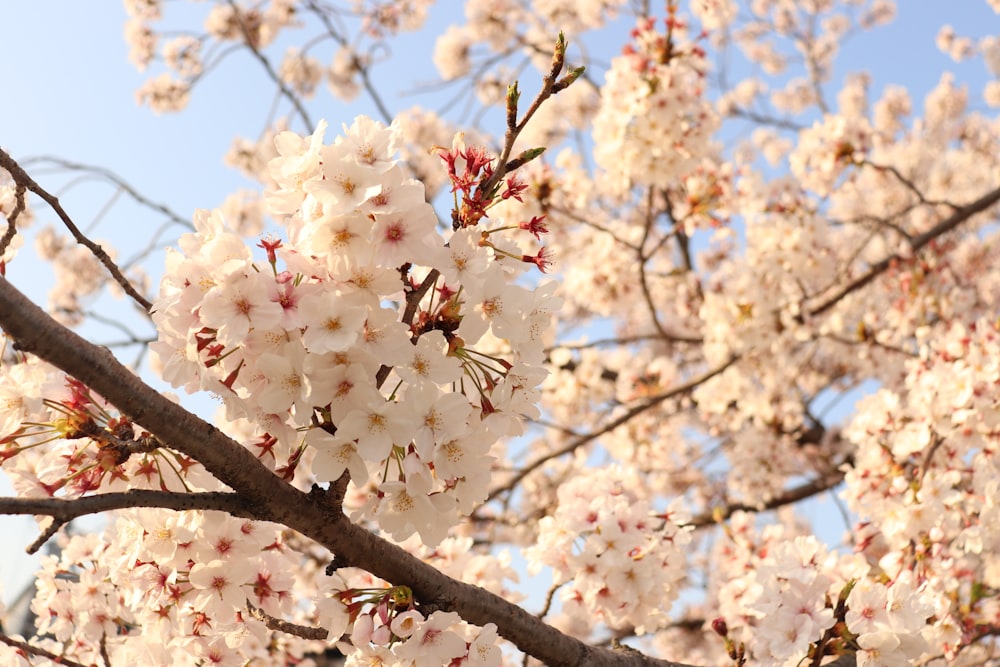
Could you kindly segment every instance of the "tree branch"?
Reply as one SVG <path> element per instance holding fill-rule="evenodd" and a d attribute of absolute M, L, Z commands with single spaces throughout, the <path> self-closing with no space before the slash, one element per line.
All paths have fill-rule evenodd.
<path fill-rule="evenodd" d="M 564 34 L 560 33 L 557 40 L 549 73 L 544 76 L 542 88 L 536 96 L 520 121 L 516 119 L 518 94 L 516 82 L 508 88 L 507 101 L 507 128 L 505 134 L 504 145 L 497 163 L 494 173 L 479 186 L 478 191 L 489 196 L 504 177 L 507 172 L 511 171 L 521 164 L 516 161 L 508 163 L 509 158 L 518 137 L 526 125 L 545 100 L 569 86 L 583 73 L 583 66 L 573 69 L 561 79 L 557 78 L 564 68 L 566 45 Z"/>
<path fill-rule="evenodd" d="M 36 656 L 49 659 L 55 664 L 67 667 L 89 667 L 78 662 L 51 652 L 42 648 L 34 646 L 26 642 L 15 639 L 4 634 L 0 633 L 0 642 L 19 650 L 30 656 Z"/>
<path fill-rule="evenodd" d="M 306 126 L 310 131 L 316 127 L 312 120 L 299 98 L 280 77 L 268 59 L 260 50 L 258 46 L 258 40 L 252 35 L 249 27 L 246 23 L 243 10 L 232 0 L 227 0 L 227 4 L 231 7 L 244 39 L 244 43 L 253 55 L 260 63 L 271 80 L 278 88 L 282 96 L 288 99 L 302 119 Z"/>
<path fill-rule="evenodd" d="M 152 308 L 152 304 L 134 288 L 130 281 L 123 275 L 118 267 L 101 246 L 87 238 L 76 226 L 59 202 L 58 198 L 48 192 L 36 183 L 12 157 L 0 148 L 0 166 L 8 171 L 17 185 L 23 187 L 37 195 L 51 207 L 79 244 L 83 245 L 89 249 L 105 267 L 114 279 L 128 295 L 148 313 Z M 10 220 L 11 228 L 15 221 Z"/>
<path fill-rule="evenodd" d="M 405 298 L 406 304 L 401 322 L 408 326 L 412 325 L 414 317 L 421 301 L 428 291 L 434 284 L 440 275 L 438 269 L 432 269 L 427 275 L 419 286 L 407 293 Z M 382 364 L 376 374 L 376 386 L 381 387 L 391 371 L 393 367 Z M 416 337 L 412 340 L 416 344 Z"/>
<path fill-rule="evenodd" d="M 635 406 L 608 424 L 593 432 L 581 435 L 563 447 L 540 457 L 520 470 L 509 480 L 501 486 L 491 491 L 488 496 L 486 502 L 494 499 L 502 493 L 513 488 L 529 474 L 548 461 L 568 454 L 626 423 L 639 414 L 667 400 L 686 394 L 713 377 L 725 371 L 738 360 L 740 356 L 733 356 L 723 364 L 663 393 Z"/>
<path fill-rule="evenodd" d="M 362 84 L 385 123 L 391 124 L 393 117 L 371 79 L 368 66 L 356 56 L 352 55 L 352 64 L 355 68 L 361 80 Z M 340 34 L 334 27 L 325 9 L 321 7 L 315 0 L 307 0 L 306 7 L 315 14 L 326 29 L 328 35 L 343 48 L 351 49 L 347 39 Z"/>
<path fill-rule="evenodd" d="M 749 505 L 742 503 L 732 503 L 701 514 L 693 517 L 685 524 L 699 528 L 714 524 L 729 518 L 737 511 L 758 512 L 776 509 L 805 499 L 834 488 L 843 481 L 845 474 L 842 470 L 834 470 L 813 480 L 787 490 L 771 499 L 762 505 Z"/>
<path fill-rule="evenodd" d="M 494 622 L 500 634 L 526 653 L 551 666 L 656 665 L 662 667 L 691 667 L 684 664 L 590 646 L 545 624 L 527 611 L 477 586 L 456 581 L 398 547 L 351 522 L 348 517 L 276 477 L 247 450 L 226 435 L 146 385 L 104 349 L 95 346 L 52 319 L 4 279 L 0 277 L 0 324 L 15 343 L 15 347 L 40 357 L 84 383 L 168 446 L 202 463 L 207 470 L 245 499 L 254 516 L 281 524 L 325 546 L 343 562 L 362 568 L 389 583 L 406 583 L 420 600 L 457 612 L 465 621 L 482 626 Z M 731 362 L 712 372 L 723 371 Z"/>
<path fill-rule="evenodd" d="M 162 214 L 171 221 L 190 230 L 194 229 L 193 225 L 190 220 L 186 219 L 163 203 L 156 203 L 141 193 L 121 177 L 109 169 L 100 166 L 90 165 L 50 156 L 39 156 L 22 160 L 25 166 L 40 165 L 48 163 L 65 170 L 92 174 L 109 182 L 133 199 L 137 203 Z"/>
<path fill-rule="evenodd" d="M 134 489 L 124 492 L 99 494 L 74 498 L 22 498 L 0 497 L 0 514 L 17 515 L 49 516 L 53 518 L 55 529 L 81 516 L 114 510 L 139 507 L 153 507 L 180 511 L 193 510 L 212 510 L 225 512 L 233 516 L 255 519 L 259 518 L 252 510 L 246 498 L 234 493 L 219 492 L 189 493 Z M 42 544 L 33 545 L 29 553 L 36 551 Z M 50 528 L 45 530 L 46 538 L 55 531 Z"/>
<path fill-rule="evenodd" d="M 637 260 L 640 286 L 650 319 L 658 334 L 666 341 L 669 337 L 659 318 L 650 287 L 646 268 L 646 264 L 653 252 L 646 254 L 645 247 L 653 229 L 656 216 L 653 211 L 653 199 L 654 191 L 652 187 L 648 189 L 646 200 L 646 211 L 642 237 L 637 252 Z"/>
<path fill-rule="evenodd" d="M 1000 188 L 996 188 L 970 204 L 957 208 L 953 214 L 925 232 L 913 237 L 910 244 L 911 250 L 915 254 L 933 240 L 954 229 L 976 214 L 982 212 L 1000 201 Z M 884 258 L 870 267 L 868 271 L 859 276 L 822 302 L 808 310 L 810 316 L 816 316 L 830 309 L 848 295 L 866 286 L 895 263 L 906 259 L 898 253 Z"/>
<path fill-rule="evenodd" d="M 4 254 L 16 235 L 17 230 L 16 223 L 17 219 L 25 209 L 26 205 L 25 199 L 26 189 L 22 183 L 15 183 L 15 206 L 8 218 L 8 225 L 2 238 L 0 238 L 0 255 Z"/>
<path fill-rule="evenodd" d="M 280 619 L 274 618 L 262 610 L 256 607 L 248 600 L 247 605 L 248 611 L 252 617 L 258 620 L 271 630 L 282 632 L 310 640 L 326 640 L 330 634 L 325 628 L 299 625 Z"/>
<path fill-rule="evenodd" d="M 736 107 L 727 112 L 728 116 L 745 119 L 760 125 L 771 126 L 783 130 L 788 130 L 794 132 L 799 132 L 806 128 L 807 126 L 788 119 L 767 116 L 763 114 L 747 109 Z"/>

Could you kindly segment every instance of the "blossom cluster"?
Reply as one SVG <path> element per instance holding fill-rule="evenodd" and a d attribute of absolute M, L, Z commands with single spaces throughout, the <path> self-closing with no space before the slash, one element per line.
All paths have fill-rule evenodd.
<path fill-rule="evenodd" d="M 399 131 L 361 117 L 332 145 L 322 145 L 325 123 L 310 137 L 279 133 L 271 168 L 275 186 L 264 198 L 271 214 L 286 226 L 288 241 L 265 236 L 258 259 L 218 211 L 197 213 L 194 229 L 171 254 L 153 317 L 162 335 L 153 346 L 163 377 L 190 391 L 208 389 L 222 398 L 228 428 L 281 477 L 302 485 L 351 475 L 356 519 L 371 519 L 398 541 L 417 533 L 428 546 L 440 544 L 451 526 L 485 497 L 496 439 L 519 431 L 521 415 L 534 411 L 535 386 L 542 380 L 542 340 L 555 299 L 549 286 L 523 287 L 515 282 L 529 267 L 543 267 L 544 251 L 527 256 L 512 235 L 539 236 L 546 231 L 540 220 L 506 224 L 477 186 L 492 174 L 492 161 L 483 150 L 457 141 L 439 152 L 456 194 L 453 229 L 442 233 L 420 183 L 404 177 L 392 154 Z M 50 560 L 35 610 L 57 643 L 78 643 L 72 654 L 88 660 L 103 632 L 134 640 L 115 644 L 114 653 L 139 662 L 186 664 L 178 652 L 194 659 L 249 659 L 271 642 L 253 612 L 320 623 L 335 640 L 350 628 L 356 650 L 428 655 L 431 644 L 454 658 L 496 665 L 495 628 L 474 629 L 449 614 L 422 615 L 410 606 L 399 606 L 400 621 L 363 629 L 389 593 L 364 594 L 345 585 L 309 616 L 297 604 L 304 586 L 291 574 L 301 567 L 301 553 L 285 546 L 278 528 L 210 513 L 174 513 L 151 509 L 120 512 L 109 543 L 131 545 L 119 553 L 88 537 L 68 540 L 62 558 Z M 105 488 L 217 489 L 218 484 L 197 465 L 158 448 L 156 442 L 79 383 L 32 359 L 1 369 L 20 393 L 5 398 L 0 419 L 4 437 L 3 459 L 21 493 L 28 496 L 79 495 Z M 487 585 L 505 571 L 464 555 L 447 567 Z M 497 200 L 517 198 L 524 187 L 509 175 L 495 192 Z M 288 639 L 287 655 L 301 655 L 309 644 Z M 56 572 L 74 570 L 75 580 L 58 579 Z M 133 639 L 137 627 L 150 642 Z"/>
<path fill-rule="evenodd" d="M 686 21 L 672 13 L 665 20 L 665 32 L 659 32 L 653 19 L 642 21 L 632 32 L 634 43 L 627 46 L 622 55 L 614 59 L 601 92 L 602 99 L 614 99 L 616 104 L 602 104 L 593 121 L 594 157 L 620 187 L 627 188 L 633 185 L 669 186 L 696 166 L 706 152 L 712 135 L 718 126 L 718 117 L 712 105 L 704 96 L 707 65 L 704 50 L 691 38 Z"/>
<path fill-rule="evenodd" d="M 36 576 L 37 593 L 32 602 L 43 649 L 81 661 L 98 662 L 102 651 L 125 663 L 194 665 L 206 660 L 231 664 L 276 650 L 300 658 L 310 645 L 290 635 L 274 635 L 248 613 L 247 602 L 271 616 L 314 620 L 299 604 L 310 597 L 295 571 L 301 570 L 301 554 L 285 545 L 279 526 L 234 518 L 221 512 L 178 512 L 153 508 L 124 510 L 112 516 L 104 531 L 60 536 L 58 556 L 45 557 Z M 139 489 L 193 492 L 220 489 L 220 484 L 194 461 L 159 447 L 154 439 L 80 384 L 31 356 L 17 364 L 4 364 L 0 386 L 0 428 L 4 434 L 0 461 L 17 493 L 24 497 L 70 499 L 93 493 Z"/>
<path fill-rule="evenodd" d="M 995 354 L 1000 334 L 994 321 L 979 320 L 968 325 L 953 322 L 944 336 L 924 344 L 921 355 L 909 363 L 902 393 L 885 388 L 862 402 L 847 434 L 857 443 L 856 465 L 846 473 L 845 497 L 862 522 L 857 545 L 889 574 L 912 572 L 933 593 L 935 621 L 927 638 L 950 654 L 964 641 L 975 636 L 974 624 L 992 625 L 1000 618 L 994 605 L 983 602 L 979 590 L 1000 586 L 1000 562 L 995 554 L 1000 542 L 997 518 L 997 479 L 996 450 L 1000 417 L 994 391 L 1000 380 L 1000 361 Z M 957 621 L 959 613 L 970 619 L 963 625 Z"/>
<path fill-rule="evenodd" d="M 1000 249 L 993 208 L 968 205 L 996 188 L 1000 124 L 975 110 L 959 76 L 945 73 L 922 102 L 895 85 L 870 98 L 874 75 L 840 75 L 833 62 L 847 36 L 892 18 L 892 1 L 669 0 L 665 20 L 622 0 L 474 0 L 464 3 L 465 23 L 441 34 L 433 57 L 440 76 L 485 106 L 503 104 L 519 56 L 546 73 L 553 25 L 575 37 L 626 12 L 627 46 L 605 66 L 590 44 L 564 55 L 587 59 L 587 76 L 533 112 L 526 129 L 507 108 L 512 149 L 552 149 L 506 177 L 471 129 L 457 137 L 439 115 L 418 109 L 402 112 L 389 127 L 361 117 L 330 143 L 302 109 L 324 82 L 340 100 L 367 92 L 380 101 L 367 76 L 384 52 L 365 45 L 422 25 L 429 1 L 351 0 L 321 7 L 363 27 L 353 42 L 331 21 L 317 39 L 280 53 L 294 29 L 320 15 L 320 4 L 283 0 L 211 3 L 202 33 L 156 31 L 160 0 L 128 0 L 128 41 L 138 68 L 161 57 L 169 73 L 144 85 L 139 97 L 161 111 L 181 109 L 220 53 L 253 50 L 282 89 L 277 107 L 295 108 L 254 139 L 235 142 L 227 160 L 265 186 L 265 195 L 237 193 L 217 211 L 202 211 L 171 255 L 154 313 L 156 369 L 177 388 L 215 393 L 223 404 L 217 422 L 283 479 L 301 487 L 351 478 L 342 505 L 353 519 L 383 532 L 446 575 L 519 601 L 501 543 L 523 548 L 533 573 L 551 573 L 560 601 L 539 620 L 590 641 L 633 633 L 666 656 L 697 664 L 817 665 L 851 653 L 859 665 L 977 665 L 993 659 L 1000 614 L 997 358 Z M 322 575 L 331 555 L 273 526 L 219 516 L 131 509 L 116 516 L 105 541 L 73 536 L 42 570 L 36 607 L 46 648 L 94 663 L 103 637 L 114 660 L 180 663 L 296 661 L 335 642 L 353 664 L 499 664 L 502 621 L 479 628 L 361 570 Z M 66 497 L 127 488 L 217 489 L 199 465 L 169 451 L 81 386 L 21 358 L 0 368 L 0 459 L 21 495 Z M 38 248 L 63 266 L 58 307 L 79 312 L 80 291 L 93 289 L 98 268 L 90 256 L 43 231 Z M 848 504 L 846 548 L 833 547 L 828 515 L 808 526 L 791 508 L 838 487 Z M 936 46 L 957 61 L 981 54 L 990 73 L 1000 73 L 1000 39 L 975 40 L 945 26 Z M 559 247 L 566 303 L 557 345 L 542 345 L 557 298 L 525 271 L 552 268 L 549 247 Z M 256 611 L 329 631 L 323 644 L 271 633 Z M 827 407 L 850 391 L 871 392 L 842 430 Z M 267 214 L 281 226 L 253 249 L 243 241 L 262 228 Z M 508 456 L 501 439 L 520 434 L 524 415 L 538 420 Z M 730 58 L 760 75 L 731 82 Z M 2 186 L 0 213 L 12 210 L 14 188 Z M 1000 100 L 1000 83 L 982 88 L 987 104 Z M 301 119 L 315 132 L 305 137 L 287 130 Z"/>
<path fill-rule="evenodd" d="M 806 653 L 807 646 L 834 624 L 833 610 L 826 607 L 826 596 L 833 583 L 830 573 L 834 571 L 835 557 L 828 553 L 823 545 L 812 537 L 798 537 L 791 541 L 778 543 L 753 569 L 745 602 L 749 615 L 768 620 L 754 636 L 753 644 L 755 655 L 773 665 L 781 665 L 787 661 L 794 662 Z"/>
<path fill-rule="evenodd" d="M 38 576 L 38 592 L 32 602 L 39 633 L 52 638 L 42 645 L 58 653 L 67 652 L 79 661 L 99 661 L 102 649 L 116 662 L 142 664 L 241 664 L 248 659 L 261 659 L 276 651 L 300 658 L 310 645 L 290 635 L 271 632 L 248 612 L 252 606 L 274 617 L 310 619 L 311 615 L 296 609 L 300 583 L 294 573 L 299 566 L 299 554 L 285 547 L 275 526 L 231 518 L 221 513 L 175 513 L 152 509 L 121 512 L 109 535 L 93 534 L 76 535 L 63 541 L 60 555 L 44 557 Z M 128 545 L 129 549 L 119 550 L 116 545 Z"/>
<path fill-rule="evenodd" d="M 456 201 L 456 227 L 445 240 L 421 183 L 405 177 L 391 156 L 398 138 L 396 129 L 360 117 L 332 145 L 323 145 L 324 123 L 308 138 L 285 132 L 276 137 L 278 156 L 270 164 L 276 188 L 265 196 L 270 213 L 286 226 L 288 241 L 264 238 L 265 259 L 257 259 L 217 212 L 200 212 L 195 219 L 196 232 L 180 238 L 181 252 L 171 252 L 154 316 L 161 338 L 152 346 L 161 361 L 163 377 L 188 391 L 209 390 L 222 397 L 228 420 L 245 419 L 259 427 L 252 448 L 289 480 L 306 450 L 318 481 L 335 481 L 346 469 L 357 486 L 372 479 L 377 489 L 357 516 L 375 520 L 398 541 L 418 531 L 428 544 L 440 542 L 449 527 L 484 497 L 491 464 L 490 446 L 498 437 L 518 432 L 520 415 L 532 412 L 535 387 L 541 380 L 542 338 L 555 302 L 550 288 L 527 289 L 514 282 L 525 269 L 542 263 L 543 254 L 527 256 L 508 232 L 519 232 L 520 225 L 487 218 L 490 199 Z M 457 190 L 470 192 L 489 172 L 490 159 L 479 149 L 458 144 L 442 153 Z M 497 197 L 517 196 L 518 187 L 512 176 Z"/>
<path fill-rule="evenodd" d="M 906 666 L 929 649 L 927 641 L 937 633 L 929 621 L 935 614 L 927 585 L 909 570 L 884 571 L 859 554 L 839 554 L 828 549 L 801 524 L 779 523 L 764 526 L 760 534 L 754 535 L 751 514 L 737 513 L 726 528 L 725 536 L 715 547 L 719 570 L 712 573 L 712 586 L 717 586 L 718 616 L 714 626 L 732 648 L 743 644 L 761 665 L 797 665 L 804 656 L 823 651 L 829 653 L 854 652 L 859 666 Z"/>
<path fill-rule="evenodd" d="M 316 606 L 316 615 L 320 623 L 331 632 L 330 640 L 338 640 L 337 647 L 345 654 L 347 665 L 395 664 L 402 665 L 500 665 L 502 658 L 496 624 L 489 623 L 481 628 L 470 625 L 453 612 L 431 611 L 421 608 L 407 586 L 390 586 L 359 568 L 342 568 L 325 583 Z M 508 589 L 503 581 L 517 579 L 507 559 L 476 552 L 470 539 L 449 537 L 432 550 L 413 538 L 403 543 L 403 547 L 455 579 L 475 584 L 513 601 L 519 600 L 518 594 Z"/>
<path fill-rule="evenodd" d="M 640 633 L 660 628 L 668 622 L 670 606 L 679 594 L 686 570 L 685 547 L 691 540 L 690 530 L 683 528 L 684 517 L 677 506 L 658 512 L 638 491 L 642 484 L 636 473 L 615 466 L 602 470 L 586 470 L 559 488 L 556 512 L 540 520 L 538 541 L 526 553 L 531 567 L 537 569 L 544 565 L 553 568 L 555 584 L 568 583 L 560 595 L 569 607 L 579 606 L 578 613 L 599 619 L 612 628 L 633 627 Z"/>
<path fill-rule="evenodd" d="M 798 144 L 789 159 L 791 171 L 804 186 L 820 196 L 827 196 L 834 187 L 838 178 L 847 167 L 862 161 L 871 145 L 872 130 L 865 119 L 837 115 L 828 116 L 800 134 Z"/>
<path fill-rule="evenodd" d="M 393 601 L 393 594 L 376 591 L 375 596 L 382 600 L 367 613 L 359 615 L 353 623 L 349 641 L 339 644 L 347 654 L 346 665 L 360 667 L 374 664 L 423 666 L 430 667 L 438 665 L 481 665 L 485 667 L 500 667 L 502 660 L 495 624 L 489 623 L 481 629 L 467 624 L 454 612 L 436 611 L 426 616 L 416 609 L 396 610 L 400 594 Z"/>
<path fill-rule="evenodd" d="M 156 508 L 120 511 L 106 534 L 80 534 L 61 539 L 59 556 L 46 556 L 38 573 L 38 592 L 32 602 L 39 632 L 47 637 L 38 647 L 85 662 L 99 660 L 102 651 L 115 661 L 143 664 L 202 665 L 241 665 L 254 660 L 271 660 L 275 655 L 298 662 L 334 643 L 348 655 L 347 664 L 366 665 L 377 657 L 389 664 L 439 664 L 500 665 L 501 658 L 495 624 L 478 628 L 465 623 L 453 612 L 420 613 L 406 587 L 389 587 L 360 570 L 346 568 L 324 577 L 295 543 L 286 543 L 278 526 L 233 518 L 218 512 L 171 513 Z M 458 578 L 473 580 L 486 564 L 477 565 L 464 540 L 447 540 L 440 555 L 422 555 Z M 327 640 L 304 639 L 268 628 L 264 621 L 278 618 L 327 631 Z M 492 571 L 478 582 L 491 587 L 490 579 L 501 571 Z"/>
<path fill-rule="evenodd" d="M 137 100 L 158 112 L 178 112 L 187 107 L 193 86 L 226 55 L 228 49 L 218 49 L 221 44 L 241 44 L 258 53 L 277 43 L 282 33 L 302 27 L 300 16 L 304 10 L 296 0 L 271 0 L 246 7 L 235 3 L 214 3 L 208 11 L 200 33 L 172 29 L 170 24 L 157 26 L 166 21 L 162 0 L 127 0 L 124 4 L 129 17 L 124 30 L 129 49 L 129 61 L 142 73 L 155 61 L 161 60 L 167 70 L 148 79 L 136 93 Z M 353 99 L 361 89 L 361 73 L 370 63 L 371 57 L 357 44 L 349 43 L 346 34 L 326 66 L 308 50 L 288 47 L 274 73 L 291 90 L 305 98 L 311 97 L 324 78 L 332 93 L 345 100 Z M 426 19 L 429 0 L 396 0 L 391 2 L 357 0 L 350 11 L 361 34 L 376 40 L 420 28 Z"/>
<path fill-rule="evenodd" d="M 502 104 L 506 85 L 515 73 L 505 64 L 496 68 L 482 66 L 494 60 L 496 54 L 520 54 L 531 61 L 541 73 L 548 70 L 549 60 L 546 56 L 553 35 L 561 32 L 574 44 L 585 31 L 602 28 L 617 17 L 626 3 L 622 0 L 538 0 L 530 2 L 523 0 L 470 0 L 463 4 L 465 24 L 451 25 L 437 37 L 433 57 L 435 67 L 445 82 L 467 78 L 480 102 L 485 105 Z M 476 77 L 467 76 L 475 71 Z"/>

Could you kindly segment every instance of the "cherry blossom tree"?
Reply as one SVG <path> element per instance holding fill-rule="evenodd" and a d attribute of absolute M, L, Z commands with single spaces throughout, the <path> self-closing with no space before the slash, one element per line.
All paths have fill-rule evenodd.
<path fill-rule="evenodd" d="M 0 499 L 0 513 L 37 516 L 40 535 L 28 551 L 56 543 L 37 575 L 31 632 L 2 626 L 0 662 L 13 665 L 312 665 L 340 651 L 350 665 L 999 665 L 1000 603 L 1000 121 L 986 110 L 1000 105 L 1000 39 L 965 36 L 945 25 L 932 45 L 957 61 L 981 58 L 994 80 L 975 90 L 946 71 L 923 100 L 898 85 L 876 91 L 863 71 L 843 76 L 837 59 L 851 38 L 893 21 L 891 0 L 667 0 L 469 0 L 422 57 L 457 103 L 448 111 L 395 107 L 373 78 L 390 46 L 425 24 L 431 0 L 216 0 L 197 4 L 201 25 L 170 24 L 172 2 L 125 0 L 130 60 L 150 76 L 136 97 L 155 112 L 182 112 L 225 60 L 244 58 L 267 74 L 274 98 L 260 137 L 235 139 L 225 160 L 257 185 L 216 209 L 179 212 L 150 200 L 114 172 L 57 158 L 27 161 L 0 150 L 0 325 L 6 335 L 0 367 L 0 463 L 17 496 Z M 44 166 L 108 181 L 171 230 L 142 249 L 143 262 L 119 262 L 130 240 L 95 241 L 37 173 Z M 44 310 L 16 286 L 31 265 L 27 237 L 57 278 Z M 801 506 L 820 496 L 831 496 L 843 514 L 841 542 L 808 518 Z M 131 333 L 122 345 L 80 335 L 97 318 Z M 843 419 L 824 414 L 831 399 L 865 394 Z M 184 406 L 200 392 L 216 397 L 218 411 L 201 417 Z M 106 517 L 100 532 L 70 531 L 72 521 L 94 513 Z M 552 583 L 546 592 L 517 584 L 519 576 L 539 573 Z M 93 306 L 107 292 L 124 304 L 109 311 Z M 376 117 L 349 112 L 356 98 L 371 104 Z M 177 393 L 154 390 L 152 377 L 169 383 Z"/>

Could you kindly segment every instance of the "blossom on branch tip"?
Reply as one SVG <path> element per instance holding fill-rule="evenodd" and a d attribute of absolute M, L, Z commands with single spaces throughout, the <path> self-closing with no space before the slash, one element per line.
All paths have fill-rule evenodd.
<path fill-rule="evenodd" d="M 533 264 L 543 273 L 547 273 L 553 261 L 553 255 L 552 251 L 545 247 L 541 247 L 535 255 L 522 255 L 522 261 Z"/>
<path fill-rule="evenodd" d="M 529 231 L 537 240 L 541 240 L 540 236 L 549 232 L 548 228 L 544 222 L 546 215 L 534 216 L 529 221 L 519 223 L 519 227 L 524 230 Z"/>

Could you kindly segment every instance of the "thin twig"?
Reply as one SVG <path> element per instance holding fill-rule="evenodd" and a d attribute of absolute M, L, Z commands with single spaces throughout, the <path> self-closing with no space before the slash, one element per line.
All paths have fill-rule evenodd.
<path fill-rule="evenodd" d="M 627 345 L 639 342 L 654 341 L 661 338 L 654 334 L 638 334 L 638 335 L 618 337 L 614 338 L 602 338 L 582 343 L 561 343 L 545 348 L 544 351 L 547 355 L 556 350 L 564 349 L 567 350 L 581 350 L 610 345 Z M 679 335 L 671 334 L 669 338 L 670 342 L 682 342 L 696 344 L 704 343 L 701 337 Z"/>
<path fill-rule="evenodd" d="M 507 172 L 515 168 L 507 164 L 515 143 L 526 125 L 545 100 L 572 84 L 585 70 L 581 67 L 575 68 L 561 79 L 557 79 L 563 68 L 565 59 L 566 44 L 564 35 L 560 32 L 557 40 L 549 73 L 543 77 L 543 86 L 519 122 L 516 118 L 518 93 L 516 82 L 508 89 L 507 102 L 507 128 L 505 134 L 504 145 L 494 173 L 479 186 L 478 190 L 488 197 Z"/>
<path fill-rule="evenodd" d="M 928 200 L 916 185 L 909 179 L 902 174 L 894 165 L 888 164 L 879 164 L 866 159 L 860 161 L 860 165 L 865 166 L 869 166 L 879 172 L 892 174 L 904 187 L 915 195 L 921 205 L 935 206 L 948 206 L 955 209 L 954 204 L 941 200 Z"/>
<path fill-rule="evenodd" d="M 16 183 L 15 188 L 15 206 L 8 218 L 8 225 L 2 238 L 0 238 L 0 256 L 2 256 L 6 251 L 16 234 L 17 228 L 15 223 L 17 219 L 25 209 L 25 199 L 26 187 L 21 183 Z"/>
<path fill-rule="evenodd" d="M 152 310 L 152 303 L 139 293 L 125 276 L 121 273 L 120 269 L 100 245 L 95 243 L 82 234 L 70 217 L 62 207 L 57 198 L 38 185 L 10 155 L 0 148 L 0 166 L 9 172 L 15 182 L 38 196 L 52 208 L 79 244 L 83 245 L 89 249 L 106 268 L 113 278 L 132 299 L 141 306 L 147 314 Z M 15 221 L 11 219 L 10 223 L 12 227 Z"/>
<path fill-rule="evenodd" d="M 393 117 L 371 79 L 368 66 L 356 56 L 352 54 L 351 64 L 358 73 L 363 86 L 386 124 L 390 123 Z M 324 26 L 332 39 L 344 48 L 350 48 L 348 41 L 335 29 L 326 12 L 313 0 L 308 0 L 306 7 L 313 12 Z"/>
<path fill-rule="evenodd" d="M 822 493 L 837 486 L 843 481 L 845 474 L 842 470 L 836 469 L 815 479 L 788 490 L 781 494 L 760 505 L 750 505 L 742 503 L 731 503 L 692 517 L 685 525 L 700 528 L 708 526 L 727 519 L 737 511 L 758 512 L 776 509 Z"/>
<path fill-rule="evenodd" d="M 653 253 L 646 254 L 645 249 L 646 244 L 650 237 L 656 216 L 653 210 L 653 203 L 654 189 L 649 187 L 647 194 L 645 221 L 643 228 L 643 235 L 637 251 L 637 258 L 640 287 L 652 324 L 661 338 L 668 339 L 669 335 L 664 328 L 657 313 L 658 309 L 654 303 L 647 275 L 646 264 Z"/>
<path fill-rule="evenodd" d="M 49 163 L 63 169 L 93 174 L 113 184 L 139 204 L 164 215 L 173 222 L 190 230 L 194 229 L 193 224 L 165 204 L 153 201 L 141 193 L 121 177 L 112 171 L 103 167 L 76 162 L 56 157 L 43 156 L 22 159 L 24 165 L 42 164 Z"/>
<path fill-rule="evenodd" d="M 232 8 L 244 38 L 245 45 L 260 63 L 271 80 L 278 88 L 281 94 L 289 100 L 307 127 L 312 130 L 315 126 L 307 111 L 298 97 L 280 77 L 268 59 L 258 48 L 245 22 L 243 13 L 234 0 L 227 0 L 227 4 Z"/>
<path fill-rule="evenodd" d="M 512 489 L 528 475 L 545 463 L 568 454 L 625 424 L 636 416 L 668 400 L 688 393 L 710 379 L 722 373 L 739 359 L 738 355 L 732 357 L 721 365 L 696 377 L 689 381 L 654 397 L 632 408 L 617 418 L 595 431 L 579 436 L 563 447 L 540 457 L 527 465 L 501 486 L 491 491 L 487 497 L 487 502 Z"/>
<path fill-rule="evenodd" d="M 67 667 L 90 667 L 61 655 L 56 654 L 42 648 L 34 646 L 26 642 L 15 639 L 4 634 L 0 634 L 0 643 L 2 643 L 25 652 L 28 655 L 41 657 L 51 660 L 54 664 Z"/>
<path fill-rule="evenodd" d="M 415 315 L 420 302 L 426 293 L 436 281 L 440 274 L 437 269 L 432 269 L 427 275 L 421 285 L 407 294 L 406 299 L 407 304 L 402 317 L 401 321 L 408 326 L 412 324 Z M 376 386 L 381 387 L 392 368 L 383 364 L 379 369 L 376 375 Z"/>
<path fill-rule="evenodd" d="M 111 661 L 110 656 L 107 649 L 107 636 L 106 632 L 102 632 L 99 644 L 100 653 L 104 667 L 111 667 Z"/>
<path fill-rule="evenodd" d="M 764 115 L 747 109 L 742 109 L 737 107 L 730 110 L 727 115 L 748 120 L 761 125 L 766 125 L 785 130 L 797 132 L 804 130 L 806 126 L 788 119 L 776 118 Z"/>
<path fill-rule="evenodd" d="M 552 605 L 556 592 L 565 584 L 556 584 L 551 586 L 547 592 L 543 607 L 536 616 L 540 619 L 544 619 L 548 614 L 552 607 Z"/>
<path fill-rule="evenodd" d="M 329 636 L 329 631 L 321 627 L 314 627 L 295 624 L 285 620 L 272 617 L 261 609 L 256 607 L 247 599 L 246 606 L 251 616 L 261 622 L 268 628 L 272 630 L 286 633 L 309 640 L 326 640 Z"/>

